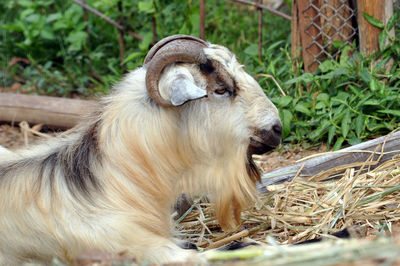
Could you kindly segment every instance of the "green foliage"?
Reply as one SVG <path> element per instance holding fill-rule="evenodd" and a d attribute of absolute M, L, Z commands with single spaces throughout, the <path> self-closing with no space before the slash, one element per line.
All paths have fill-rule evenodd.
<path fill-rule="evenodd" d="M 117 82 L 125 72 L 141 65 L 146 54 L 153 41 L 152 22 L 156 21 L 157 39 L 174 34 L 182 34 L 199 35 L 199 0 L 175 1 L 156 0 L 148 1 L 122 1 L 122 13 L 118 8 L 119 0 L 86 0 L 86 4 L 97 9 L 106 16 L 124 25 L 125 37 L 125 56 L 123 60 L 119 59 L 119 50 L 118 29 L 88 11 L 85 22 L 83 8 L 70 1 L 48 0 L 2 0 L 0 4 L 0 53 L 6 55 L 0 62 L 1 87 L 7 87 L 16 81 L 22 82 L 26 92 L 67 96 L 76 93 L 88 95 L 94 92 L 107 92 L 113 84 Z M 254 64 L 249 69 L 254 70 L 259 60 L 249 59 L 247 55 L 257 42 L 257 22 L 247 11 L 254 13 L 255 9 L 251 7 L 238 5 L 222 0 L 207 3 L 207 14 L 206 37 L 212 42 L 224 44 L 233 50 L 244 51 L 238 56 L 246 63 Z M 266 13 L 265 18 L 264 42 L 268 46 L 273 40 L 286 39 L 290 31 L 289 22 Z M 31 64 L 22 67 L 18 64 L 9 65 L 10 60 L 15 57 L 32 59 Z M 142 36 L 143 40 L 138 40 L 125 33 L 128 31 L 134 32 Z M 271 34 L 266 28 L 283 26 L 281 30 Z M 247 32 L 241 31 L 245 27 Z"/>
<path fill-rule="evenodd" d="M 346 46 L 341 48 L 341 56 L 336 60 L 327 60 L 323 62 L 315 73 L 304 73 L 294 76 L 283 83 L 284 90 L 290 94 L 283 97 L 275 94 L 272 100 L 280 109 L 280 114 L 283 124 L 283 136 L 285 140 L 299 142 L 306 141 L 313 142 L 326 141 L 328 145 L 333 145 L 334 150 L 339 149 L 345 144 L 357 144 L 373 136 L 385 134 L 399 127 L 400 121 L 400 39 L 390 37 L 389 32 L 395 25 L 400 12 L 398 10 L 386 25 L 371 16 L 364 15 L 370 23 L 382 29 L 387 34 L 380 34 L 380 51 L 370 57 L 355 51 L 354 47 Z"/>
<path fill-rule="evenodd" d="M 385 134 L 400 126 L 400 41 L 388 33 L 394 28 L 399 37 L 399 9 L 386 25 L 368 14 L 363 14 L 368 22 L 383 30 L 378 39 L 380 51 L 370 57 L 357 53 L 355 45 L 345 46 L 339 41 L 334 43 L 332 49 L 341 51 L 337 59 L 324 61 L 315 73 L 304 73 L 300 63 L 294 67 L 290 52 L 290 22 L 264 11 L 262 61 L 258 57 L 258 45 L 257 22 L 255 8 L 221 0 L 206 3 L 206 38 L 211 42 L 225 45 L 235 53 L 248 71 L 256 77 L 266 93 L 278 107 L 283 124 L 284 142 L 326 142 L 335 149 L 350 144 L 355 144 L 374 136 Z M 141 65 L 146 54 L 153 41 L 153 21 L 156 22 L 157 39 L 174 34 L 187 34 L 199 36 L 199 0 L 176 1 L 156 0 L 147 1 L 105 0 L 86 0 L 86 4 L 97 9 L 108 17 L 124 25 L 125 39 L 125 56 L 122 61 L 119 57 L 118 29 L 89 12 L 85 21 L 83 9 L 71 1 L 49 0 L 2 0 L 0 4 L 0 54 L 6 55 L 0 61 L 0 87 L 8 87 L 17 81 L 22 83 L 25 92 L 66 96 L 73 94 L 88 95 L 98 92 L 105 93 L 119 80 L 124 73 Z M 283 97 L 270 77 L 257 74 L 271 74 L 288 94 Z M 29 58 L 30 65 L 11 63 L 14 57 Z M 129 35 L 127 31 L 138 33 L 144 39 L 138 40 Z M 283 11 L 289 14 L 291 1 L 287 0 Z M 122 13 L 118 7 L 118 2 L 122 2 Z"/>

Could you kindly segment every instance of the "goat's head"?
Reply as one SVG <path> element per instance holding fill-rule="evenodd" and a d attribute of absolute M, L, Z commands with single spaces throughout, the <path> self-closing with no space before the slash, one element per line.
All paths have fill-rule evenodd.
<path fill-rule="evenodd" d="M 235 56 L 225 47 L 210 44 L 194 37 L 181 35 L 177 35 L 163 39 L 150 50 L 145 60 L 147 68 L 146 77 L 146 86 L 151 97 L 158 105 L 171 111 L 175 110 L 182 122 L 179 126 L 186 153 L 188 149 L 192 150 L 198 163 L 206 166 L 201 169 L 200 179 L 207 179 L 207 172 L 209 168 L 215 169 L 210 175 L 220 172 L 229 171 L 228 176 L 233 176 L 244 169 L 248 178 L 240 177 L 223 180 L 217 176 L 209 177 L 208 185 L 201 184 L 196 187 L 204 186 L 207 191 L 214 189 L 214 193 L 225 199 L 220 199 L 220 209 L 226 209 L 228 204 L 236 205 L 235 210 L 244 207 L 246 199 L 253 193 L 256 187 L 249 184 L 247 180 L 260 180 L 260 174 L 251 157 L 252 154 L 262 154 L 276 147 L 280 144 L 282 128 L 277 109 L 266 96 L 257 82 L 243 70 L 243 66 L 238 63 Z M 239 165 L 238 160 L 247 163 L 239 169 L 228 169 L 230 163 Z M 229 190 L 229 185 L 231 190 L 229 195 L 222 196 L 221 190 Z M 219 218 L 225 215 L 220 213 Z"/>
<path fill-rule="evenodd" d="M 256 81 L 244 71 L 242 66 L 238 63 L 234 55 L 224 47 L 210 44 L 200 39 L 191 36 L 181 35 L 174 35 L 161 40 L 151 49 L 146 57 L 145 62 L 148 66 L 146 77 L 146 83 L 149 93 L 154 101 L 164 107 L 180 106 L 189 101 L 207 97 L 211 101 L 219 101 L 221 105 L 228 104 L 239 105 L 243 113 L 232 112 L 232 115 L 240 116 L 244 114 L 249 123 L 249 154 L 262 154 L 278 146 L 280 142 L 282 128 L 277 109 L 265 95 Z M 173 70 L 162 72 L 171 68 L 171 64 L 175 64 Z M 187 63 L 181 66 L 175 65 L 178 63 Z"/>

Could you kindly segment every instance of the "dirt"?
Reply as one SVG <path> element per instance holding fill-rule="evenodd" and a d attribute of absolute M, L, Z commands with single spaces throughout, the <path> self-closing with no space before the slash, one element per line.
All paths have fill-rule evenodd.
<path fill-rule="evenodd" d="M 0 124 L 0 145 L 6 148 L 13 150 L 24 147 L 37 142 L 42 138 L 38 136 L 36 136 L 27 130 L 22 129 L 18 126 L 14 126 L 7 124 Z"/>

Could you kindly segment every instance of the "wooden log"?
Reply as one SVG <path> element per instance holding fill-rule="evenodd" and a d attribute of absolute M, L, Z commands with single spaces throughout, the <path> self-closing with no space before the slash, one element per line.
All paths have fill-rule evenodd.
<path fill-rule="evenodd" d="M 45 96 L 29 95 L 6 93 L 0 93 L 0 121 L 11 122 L 11 123 L 23 121 L 33 124 L 37 124 L 42 123 L 49 126 L 64 128 L 69 128 L 75 126 L 84 115 L 89 113 L 97 105 L 95 101 L 62 98 Z"/>
<path fill-rule="evenodd" d="M 291 181 L 301 169 L 299 175 L 309 177 L 314 176 L 330 169 L 336 168 L 338 172 L 341 172 L 346 166 L 359 165 L 367 161 L 370 156 L 373 155 L 372 161 L 376 161 L 379 157 L 379 162 L 378 162 L 370 168 L 374 168 L 380 164 L 391 159 L 395 155 L 400 153 L 400 132 L 395 132 L 395 133 L 362 143 L 340 150 L 335 153 L 331 153 L 306 160 L 306 161 L 301 162 L 263 174 L 261 184 L 257 184 L 258 190 L 262 193 L 268 192 L 265 186 Z M 384 145 L 383 154 L 380 158 L 381 146 Z M 371 151 L 375 151 L 377 148 L 377 153 L 372 155 Z"/>

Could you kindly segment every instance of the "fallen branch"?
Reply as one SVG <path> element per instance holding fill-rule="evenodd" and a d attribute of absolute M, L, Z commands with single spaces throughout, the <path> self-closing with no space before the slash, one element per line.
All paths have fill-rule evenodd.
<path fill-rule="evenodd" d="M 400 132 L 395 132 L 395 133 L 362 143 L 334 152 L 322 154 L 321 156 L 317 156 L 313 155 L 310 159 L 301 161 L 293 165 L 275 170 L 264 174 L 262 177 L 262 183 L 258 185 L 258 190 L 263 193 L 267 192 L 266 186 L 277 184 L 292 180 L 298 172 L 299 176 L 314 177 L 319 175 L 319 179 L 327 178 L 333 174 L 338 174 L 344 172 L 344 170 L 350 167 L 358 168 L 364 165 L 366 165 L 372 169 L 389 160 L 395 155 L 400 153 Z M 326 175 L 320 174 L 332 169 L 336 171 L 326 172 Z M 367 159 L 371 156 L 373 157 L 366 163 Z M 300 172 L 299 171 L 301 167 L 303 167 Z"/>

